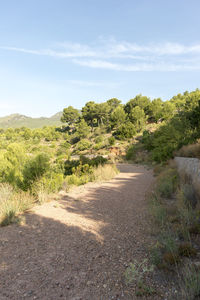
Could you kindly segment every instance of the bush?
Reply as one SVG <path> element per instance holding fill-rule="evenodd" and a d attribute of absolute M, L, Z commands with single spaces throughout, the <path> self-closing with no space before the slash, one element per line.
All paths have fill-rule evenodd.
<path fill-rule="evenodd" d="M 94 182 L 95 181 L 102 181 L 109 180 L 116 176 L 117 173 L 119 172 L 115 165 L 108 164 L 103 166 L 101 165 L 94 169 L 92 176 Z"/>
<path fill-rule="evenodd" d="M 95 140 L 95 143 L 98 144 L 103 142 L 103 137 L 102 136 L 98 136 Z"/>
<path fill-rule="evenodd" d="M 177 156 L 186 157 L 200 158 L 200 139 L 198 143 L 185 146 L 183 146 L 180 150 L 179 149 L 176 153 Z"/>
<path fill-rule="evenodd" d="M 78 167 L 80 165 L 80 161 L 78 160 L 66 160 L 64 164 L 64 175 L 72 175 L 73 171 L 72 173 L 72 169 Z"/>
<path fill-rule="evenodd" d="M 77 186 L 87 183 L 89 181 L 89 177 L 86 175 L 78 176 L 74 174 L 70 175 L 66 177 L 67 184 L 68 186 L 73 185 Z"/>
<path fill-rule="evenodd" d="M 184 242 L 180 244 L 178 250 L 180 256 L 190 257 L 191 256 L 195 256 L 197 254 L 197 250 L 192 246 L 190 242 Z"/>
<path fill-rule="evenodd" d="M 108 141 L 110 146 L 114 145 L 116 141 L 114 137 L 115 136 L 112 136 L 108 138 Z"/>
<path fill-rule="evenodd" d="M 32 192 L 36 195 L 38 195 L 38 192 L 42 191 L 46 193 L 46 194 L 55 193 L 59 191 L 62 187 L 62 186 L 64 179 L 63 174 L 53 173 L 55 172 L 49 172 L 51 173 L 47 174 L 41 178 L 32 185 Z"/>
<path fill-rule="evenodd" d="M 88 140 L 84 139 L 80 140 L 82 141 L 79 141 L 76 147 L 77 150 L 81 151 L 90 149 L 91 145 L 91 144 Z"/>
<path fill-rule="evenodd" d="M 168 198 L 171 197 L 174 192 L 175 192 L 178 182 L 178 174 L 176 169 L 168 168 L 158 176 L 157 183 L 157 192 L 161 195 L 159 196 L 164 197 Z"/>
<path fill-rule="evenodd" d="M 121 140 L 125 140 L 131 138 L 136 135 L 136 130 L 134 125 L 130 122 L 125 122 L 127 123 L 123 124 L 119 127 L 118 128 L 113 134 L 117 139 Z"/>
<path fill-rule="evenodd" d="M 126 153 L 126 159 L 129 160 L 134 160 L 136 156 L 136 150 L 135 145 L 131 145 L 131 147 L 130 145 Z"/>
<path fill-rule="evenodd" d="M 36 181 L 40 179 L 49 169 L 50 168 L 49 157 L 45 153 L 41 153 L 27 161 L 24 167 L 23 174 L 24 179 L 23 184 L 23 189 L 26 190 L 30 189 L 32 184 Z"/>
<path fill-rule="evenodd" d="M 107 159 L 101 156 L 98 156 L 92 159 L 90 159 L 85 156 L 81 155 L 79 160 L 70 161 L 70 160 L 65 161 L 65 165 L 64 166 L 65 170 L 64 174 L 66 175 L 70 175 L 75 174 L 80 176 L 83 174 L 91 173 L 93 167 L 96 167 L 100 165 L 104 165 L 107 161 Z"/>
<path fill-rule="evenodd" d="M 24 211 L 31 207 L 35 202 L 35 200 L 33 196 L 32 196 L 28 193 L 20 192 L 16 192 L 11 185 L 7 184 L 0 184 L 0 225 L 3 226 L 9 225 L 9 224 L 18 222 L 20 220 L 17 216 L 19 213 Z"/>
<path fill-rule="evenodd" d="M 100 142 L 100 143 L 94 145 L 93 148 L 93 149 L 98 150 L 102 149 L 103 147 L 104 149 L 104 144 Z"/>

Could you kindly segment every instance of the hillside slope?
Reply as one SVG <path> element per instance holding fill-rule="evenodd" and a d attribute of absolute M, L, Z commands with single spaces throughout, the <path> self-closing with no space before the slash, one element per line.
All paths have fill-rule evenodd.
<path fill-rule="evenodd" d="M 33 128 L 39 128 L 45 126 L 57 126 L 61 125 L 60 119 L 62 114 L 62 112 L 59 112 L 57 113 L 51 117 L 46 117 L 34 118 L 19 114 L 13 114 L 8 116 L 2 117 L 0 117 L 0 128 L 16 128 L 26 126 L 24 127 Z"/>

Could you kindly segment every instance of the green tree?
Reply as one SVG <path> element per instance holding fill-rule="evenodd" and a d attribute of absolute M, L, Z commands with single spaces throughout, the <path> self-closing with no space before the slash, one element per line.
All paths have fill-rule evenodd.
<path fill-rule="evenodd" d="M 23 186 L 24 190 L 26 190 L 30 189 L 33 183 L 41 178 L 50 168 L 49 157 L 48 155 L 44 153 L 41 153 L 28 160 L 25 165 L 23 171 L 23 175 L 24 179 Z"/>
<path fill-rule="evenodd" d="M 149 108 L 149 119 L 152 121 L 157 123 L 162 117 L 163 115 L 163 105 L 162 105 L 163 103 L 161 99 L 160 98 L 156 98 L 158 99 L 155 99 L 150 103 Z"/>
<path fill-rule="evenodd" d="M 110 109 L 108 103 L 100 103 L 96 105 L 96 116 L 98 125 L 104 125 L 108 123 L 109 117 L 109 113 Z"/>
<path fill-rule="evenodd" d="M 85 105 L 82 109 L 82 115 L 84 119 L 87 123 L 89 126 L 94 127 L 97 123 L 97 105 L 94 101 L 90 101 L 85 104 Z"/>
<path fill-rule="evenodd" d="M 146 122 L 147 117 L 146 116 L 144 110 L 138 106 L 137 106 L 133 108 L 132 108 L 130 112 L 129 117 L 130 121 L 135 125 L 135 127 L 138 131 L 142 129 L 144 126 Z"/>
<path fill-rule="evenodd" d="M 123 105 L 120 105 L 115 108 L 111 114 L 110 119 L 112 126 L 112 127 L 116 127 L 116 128 L 120 126 L 121 124 L 125 122 L 127 116 L 122 106 Z"/>
<path fill-rule="evenodd" d="M 77 122 L 80 116 L 79 111 L 71 106 L 66 107 L 68 108 L 64 108 L 62 118 L 61 116 L 61 121 L 64 123 L 68 123 L 70 125 Z"/>
<path fill-rule="evenodd" d="M 163 104 L 162 114 L 162 118 L 165 120 L 168 120 L 172 118 L 175 113 L 176 109 L 175 104 L 174 104 L 169 101 L 165 101 Z"/>
<path fill-rule="evenodd" d="M 120 105 L 121 101 L 122 100 L 118 100 L 117 98 L 112 98 L 106 101 L 108 102 L 106 102 L 109 106 L 110 110 L 109 113 L 111 113 Z"/>
<path fill-rule="evenodd" d="M 142 109 L 144 110 L 145 114 L 147 114 L 149 109 L 150 102 L 150 98 L 146 97 L 147 96 L 143 96 L 140 94 L 138 95 L 134 98 L 128 101 L 124 108 L 126 113 L 129 114 L 134 107 L 138 106 Z"/>
<path fill-rule="evenodd" d="M 119 127 L 118 128 L 113 134 L 117 139 L 121 140 L 125 140 L 129 138 L 131 138 L 136 134 L 136 130 L 134 125 L 129 121 L 127 121 L 127 122 L 123 124 Z"/>
<path fill-rule="evenodd" d="M 16 186 L 20 185 L 20 184 L 23 179 L 22 171 L 26 159 L 25 150 L 23 146 L 17 143 L 13 143 L 8 146 L 7 150 L 4 154 L 4 162 L 3 164 L 4 166 L 1 173 L 2 180 L 8 182 L 14 186 L 16 187 Z"/>
<path fill-rule="evenodd" d="M 89 127 L 84 119 L 80 119 L 80 120 L 76 127 L 76 130 L 78 137 L 83 138 L 87 137 L 89 135 L 90 131 L 90 127 Z"/>

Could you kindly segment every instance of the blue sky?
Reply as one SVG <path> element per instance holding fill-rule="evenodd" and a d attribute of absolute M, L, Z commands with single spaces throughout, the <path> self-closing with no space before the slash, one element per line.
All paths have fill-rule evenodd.
<path fill-rule="evenodd" d="M 80 109 L 88 101 L 93 100 L 99 102 L 115 97 L 119 98 L 124 103 L 139 93 L 155 98 L 160 97 L 166 100 L 179 92 L 190 91 L 200 87 L 200 20 L 199 16 L 200 6 L 200 0 L 123 0 L 76 0 L 72 1 L 64 0 L 8 0 L 1 1 L 0 16 L 0 116 L 6 115 L 17 112 L 31 116 L 49 116 L 70 105 Z"/>

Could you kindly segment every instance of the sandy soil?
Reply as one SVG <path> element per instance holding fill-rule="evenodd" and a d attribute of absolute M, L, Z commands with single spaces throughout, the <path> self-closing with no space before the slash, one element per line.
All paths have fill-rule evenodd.
<path fill-rule="evenodd" d="M 26 221 L 24 226 L 12 225 L 0 229 L 0 300 L 9 299 L 28 299 L 55 300 L 59 299 L 86 300 L 135 299 L 133 288 L 127 286 L 124 281 L 124 273 L 129 263 L 135 259 L 141 260 L 147 256 L 147 247 L 149 242 L 148 223 L 148 213 L 145 195 L 153 183 L 152 171 L 140 166 L 122 164 L 120 167 L 121 173 L 117 175 L 115 179 L 105 183 L 91 184 L 77 188 L 68 194 L 62 195 L 61 200 L 49 202 L 35 208 L 25 215 Z"/>

